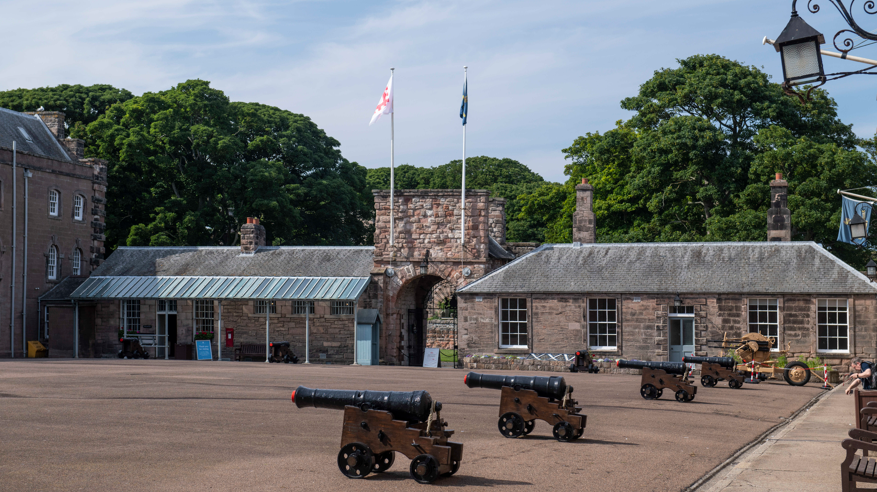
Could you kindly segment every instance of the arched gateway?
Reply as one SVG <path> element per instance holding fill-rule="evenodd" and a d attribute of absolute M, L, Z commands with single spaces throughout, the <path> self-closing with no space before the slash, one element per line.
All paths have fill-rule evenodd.
<path fill-rule="evenodd" d="M 439 348 L 455 348 L 458 337 L 456 330 L 455 290 L 482 276 L 515 257 L 501 246 L 505 243 L 504 199 L 490 199 L 488 190 L 467 190 L 466 199 L 465 247 L 461 247 L 461 194 L 459 190 L 395 190 L 394 225 L 395 238 L 390 242 L 390 193 L 387 189 L 374 192 L 376 214 L 373 283 L 379 286 L 380 310 L 385 325 L 381 337 L 381 355 L 387 362 L 404 365 L 421 365 L 424 350 L 427 346 Z"/>

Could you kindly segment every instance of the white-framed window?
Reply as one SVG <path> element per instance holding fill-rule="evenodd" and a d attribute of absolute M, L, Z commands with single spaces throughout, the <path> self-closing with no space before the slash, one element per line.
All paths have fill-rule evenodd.
<path fill-rule="evenodd" d="M 139 300 L 122 300 L 123 314 L 123 320 L 126 333 L 139 332 L 141 327 L 140 322 L 141 307 Z"/>
<path fill-rule="evenodd" d="M 59 192 L 55 190 L 49 190 L 49 200 L 48 207 L 49 215 L 54 216 L 59 216 Z"/>
<path fill-rule="evenodd" d="M 168 314 L 175 314 L 177 311 L 177 300 L 158 300 L 158 312 Z"/>
<path fill-rule="evenodd" d="M 354 301 L 332 301 L 331 306 L 331 315 L 350 315 L 354 314 Z"/>
<path fill-rule="evenodd" d="M 268 301 L 264 300 L 257 300 L 255 306 L 255 314 L 266 314 L 266 308 L 268 305 Z M 270 301 L 270 314 L 276 314 L 276 301 Z"/>
<path fill-rule="evenodd" d="M 47 278 L 50 280 L 56 280 L 58 276 L 58 251 L 56 246 L 52 245 L 49 250 L 47 261 Z"/>
<path fill-rule="evenodd" d="M 295 300 L 293 308 L 293 314 L 315 314 L 315 305 L 314 301 L 303 301 Z"/>
<path fill-rule="evenodd" d="M 823 352 L 848 353 L 849 349 L 848 307 L 846 299 L 818 299 L 817 312 L 818 340 L 817 351 Z"/>
<path fill-rule="evenodd" d="M 85 201 L 82 195 L 74 195 L 73 208 L 74 219 L 79 221 L 83 220 L 84 214 L 84 205 Z"/>
<path fill-rule="evenodd" d="M 592 299 L 588 299 L 588 342 L 590 350 L 612 350 L 617 349 L 617 300 L 614 298 L 596 298 Z"/>
<path fill-rule="evenodd" d="M 524 348 L 528 347 L 528 323 L 527 302 L 527 298 L 500 298 L 500 323 L 499 327 L 500 333 L 500 348 Z"/>
<path fill-rule="evenodd" d="M 748 299 L 748 310 L 749 316 L 748 321 L 749 333 L 759 333 L 767 337 L 772 337 L 777 341 L 771 351 L 779 351 L 779 328 L 778 316 L 779 312 L 777 299 Z"/>
<path fill-rule="evenodd" d="M 73 250 L 72 261 L 72 275 L 81 275 L 81 251 L 77 248 Z"/>
<path fill-rule="evenodd" d="M 195 314 L 195 333 L 201 333 L 203 332 L 214 333 L 214 304 L 212 300 L 196 300 L 194 308 Z"/>
<path fill-rule="evenodd" d="M 693 315 L 695 314 L 694 310 L 694 306 L 690 305 L 684 305 L 680 306 L 669 306 L 669 313 L 675 315 L 683 316 L 688 315 Z"/>

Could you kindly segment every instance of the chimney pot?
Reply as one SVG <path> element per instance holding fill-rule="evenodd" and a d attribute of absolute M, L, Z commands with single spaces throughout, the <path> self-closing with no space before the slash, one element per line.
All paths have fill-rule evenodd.
<path fill-rule="evenodd" d="M 776 180 L 781 180 L 782 178 L 782 173 L 776 173 Z"/>
<path fill-rule="evenodd" d="M 253 220 L 254 222 L 253 223 L 257 225 L 260 224 L 260 220 L 256 217 L 254 217 Z"/>
<path fill-rule="evenodd" d="M 247 217 L 246 222 L 248 224 L 252 224 L 253 222 L 253 218 L 251 217 Z"/>

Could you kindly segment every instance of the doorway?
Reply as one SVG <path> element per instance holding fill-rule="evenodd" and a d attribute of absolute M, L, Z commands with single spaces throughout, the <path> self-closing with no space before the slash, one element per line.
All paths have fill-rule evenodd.
<path fill-rule="evenodd" d="M 694 335 L 694 317 L 669 317 L 669 360 L 672 362 L 682 362 L 683 356 L 693 354 L 695 350 Z"/>
<path fill-rule="evenodd" d="M 156 335 L 157 334 L 157 342 L 160 346 L 156 350 L 156 358 L 175 358 L 175 346 L 177 342 L 177 303 L 175 300 L 167 301 L 162 300 L 158 302 Z M 167 339 L 167 348 L 166 350 L 163 342 Z"/>
<path fill-rule="evenodd" d="M 408 366 L 423 366 L 424 344 L 424 309 L 409 309 L 407 322 L 408 324 L 407 337 Z"/>

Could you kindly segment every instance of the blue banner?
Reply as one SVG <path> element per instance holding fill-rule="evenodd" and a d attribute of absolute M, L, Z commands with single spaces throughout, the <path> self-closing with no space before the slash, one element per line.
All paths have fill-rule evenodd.
<path fill-rule="evenodd" d="M 464 85 L 463 90 L 462 101 L 460 111 L 460 117 L 462 120 L 462 125 L 466 126 L 468 109 L 467 84 L 467 80 L 464 78 Z"/>
<path fill-rule="evenodd" d="M 842 195 L 842 215 L 837 241 L 858 245 L 862 244 L 864 240 L 853 241 L 851 235 L 849 223 L 856 212 L 856 206 L 864 202 L 854 200 Z M 870 224 L 871 206 L 867 204 L 857 208 L 862 217 L 866 222 L 866 235 Z"/>

